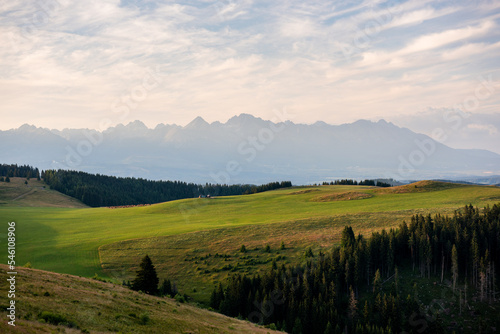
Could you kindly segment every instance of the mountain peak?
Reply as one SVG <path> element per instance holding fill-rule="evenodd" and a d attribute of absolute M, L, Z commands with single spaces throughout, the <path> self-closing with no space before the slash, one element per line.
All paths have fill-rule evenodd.
<path fill-rule="evenodd" d="M 195 118 L 195 119 L 185 126 L 185 128 L 191 128 L 204 127 L 209 125 L 209 123 L 204 120 L 201 116 L 199 116 Z"/>
<path fill-rule="evenodd" d="M 32 131 L 37 129 L 37 127 L 33 125 L 30 125 L 26 123 L 24 124 L 18 128 L 18 130 L 23 131 Z"/>
<path fill-rule="evenodd" d="M 365 125 L 371 125 L 375 123 L 369 120 L 364 119 L 360 119 L 350 124 Z"/>
<path fill-rule="evenodd" d="M 381 119 L 377 121 L 376 124 L 381 126 L 398 127 L 395 125 L 391 122 L 389 122 L 383 119 Z"/>
<path fill-rule="evenodd" d="M 256 121 L 262 121 L 262 119 L 254 116 L 250 114 L 243 113 L 237 116 L 234 116 L 225 123 L 228 125 L 246 125 Z"/>
<path fill-rule="evenodd" d="M 146 125 L 142 122 L 138 120 L 135 120 L 135 121 L 128 123 L 126 126 L 127 129 L 137 130 L 141 130 L 148 129 Z"/>
<path fill-rule="evenodd" d="M 318 121 L 314 123 L 313 126 L 319 126 L 324 127 L 322 126 L 326 126 L 330 125 L 323 121 Z"/>

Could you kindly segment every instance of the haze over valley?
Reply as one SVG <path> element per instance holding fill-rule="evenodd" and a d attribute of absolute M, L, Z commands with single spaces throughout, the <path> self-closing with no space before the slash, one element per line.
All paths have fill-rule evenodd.
<path fill-rule="evenodd" d="M 290 121 L 278 122 L 268 121 L 246 114 L 230 118 L 226 123 L 214 122 L 210 124 L 200 117 L 183 126 L 162 123 L 151 129 L 139 121 L 108 128 L 104 131 L 81 129 L 52 130 L 28 125 L 24 125 L 17 129 L 0 132 L 0 140 L 11 144 L 0 146 L 0 154 L 5 162 L 35 165 L 42 169 L 69 169 L 110 175 L 139 177 L 156 180 L 179 180 L 198 183 L 259 184 L 284 179 L 290 180 L 295 184 L 307 184 L 344 178 L 392 178 L 396 180 L 439 179 L 466 180 L 473 176 L 482 177 L 481 182 L 488 183 L 500 183 L 494 176 L 500 174 L 500 155 L 491 151 L 474 149 L 453 149 L 425 135 L 416 133 L 383 120 L 375 122 L 363 120 L 348 124 L 332 126 L 320 121 L 312 125 L 296 124 Z M 493 176 L 491 182 L 486 179 Z"/>

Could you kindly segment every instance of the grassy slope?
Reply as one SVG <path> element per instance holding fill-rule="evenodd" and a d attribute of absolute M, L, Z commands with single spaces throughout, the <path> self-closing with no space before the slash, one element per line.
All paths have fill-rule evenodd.
<path fill-rule="evenodd" d="M 317 222 L 334 221 L 334 227 L 339 228 L 350 222 L 356 222 L 370 230 L 398 224 L 403 217 L 407 219 L 414 213 L 451 212 L 469 202 L 480 207 L 500 201 L 500 189 L 493 187 L 467 186 L 440 186 L 434 191 L 432 184 L 426 191 L 410 189 L 402 193 L 385 192 L 369 187 L 337 186 L 318 187 L 309 192 L 304 188 L 285 189 L 252 195 L 207 199 L 188 199 L 144 207 L 120 209 L 96 208 L 81 209 L 24 207 L 0 207 L 0 229 L 6 229 L 6 221 L 16 221 L 18 236 L 18 259 L 21 264 L 30 261 L 35 268 L 84 276 L 107 275 L 101 269 L 98 247 L 125 240 L 183 234 L 192 232 L 252 225 L 268 226 L 275 223 L 295 224 L 301 221 Z M 353 191 L 367 193 L 374 196 L 365 199 L 351 200 L 318 201 L 318 197 Z M 318 230 L 319 235 L 325 231 Z M 5 240 L 3 235 L 0 242 Z"/>
<path fill-rule="evenodd" d="M 103 267 L 109 275 L 120 281 L 133 279 L 137 265 L 144 254 L 149 254 L 156 264 L 160 277 L 175 280 L 181 291 L 187 293 L 199 302 L 207 303 L 214 285 L 233 273 L 257 273 L 266 271 L 274 260 L 279 264 L 300 264 L 305 262 L 304 249 L 311 246 L 316 254 L 320 251 L 326 252 L 339 241 L 341 229 L 347 224 L 351 225 L 357 233 L 361 233 L 368 237 L 373 231 L 397 225 L 413 213 L 404 210 L 385 212 L 365 212 L 354 214 L 339 214 L 327 217 L 310 218 L 271 224 L 260 224 L 232 227 L 168 236 L 128 240 L 106 245 L 100 247 L 100 255 Z M 451 201 L 460 196 L 461 192 L 449 194 L 452 189 L 468 190 L 472 196 L 476 189 L 459 185 L 428 182 L 421 182 L 417 184 L 387 189 L 371 189 L 355 187 L 347 187 L 349 191 L 333 192 L 331 186 L 326 192 L 321 188 L 316 188 L 288 191 L 285 196 L 308 196 L 306 200 L 317 202 L 333 202 L 350 201 L 362 206 L 367 203 L 366 199 L 374 196 L 388 194 L 416 194 L 418 198 L 424 197 Z M 249 251 L 243 254 L 239 250 L 243 243 Z M 286 250 L 279 250 L 282 240 L 286 246 Z M 270 253 L 264 251 L 265 245 L 271 245 Z M 444 193 L 424 194 L 424 193 L 449 190 Z M 434 212 L 435 207 L 422 212 Z M 394 196 L 383 200 L 394 200 Z M 489 189 L 482 187 L 482 191 Z M 457 203 L 456 208 L 462 206 Z"/>
<path fill-rule="evenodd" d="M 58 332 L 79 333 L 85 329 L 93 333 L 107 333 L 111 332 L 136 333 L 270 333 L 275 331 L 258 327 L 256 325 L 197 308 L 189 305 L 176 303 L 173 299 L 155 297 L 132 291 L 123 287 L 90 279 L 32 269 L 18 268 L 16 301 L 18 322 L 15 328 L 8 326 L 5 319 L 0 322 L 0 333 L 54 333 Z M 55 326 L 39 322 L 38 316 L 41 311 L 49 311 L 54 314 L 62 316 L 74 324 L 72 330 L 62 324 Z M 7 291 L 6 271 L 8 266 L 0 265 L 0 287 L 2 291 Z M 5 310 L 9 302 L 6 293 L 0 293 L 1 316 L 6 319 Z M 146 313 L 150 320 L 145 324 L 141 324 L 141 318 Z"/>
<path fill-rule="evenodd" d="M 0 207 L 55 207 L 78 208 L 86 208 L 86 205 L 75 199 L 53 190 L 50 190 L 43 181 L 38 181 L 35 179 L 30 179 L 27 184 L 25 184 L 26 178 L 15 178 L 13 177 L 9 183 L 5 182 L 0 182 Z"/>

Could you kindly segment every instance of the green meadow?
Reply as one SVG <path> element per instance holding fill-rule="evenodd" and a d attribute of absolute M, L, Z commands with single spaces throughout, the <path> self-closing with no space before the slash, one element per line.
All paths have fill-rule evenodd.
<path fill-rule="evenodd" d="M 15 221 L 17 225 L 17 260 L 20 265 L 30 262 L 34 268 L 89 277 L 96 275 L 119 279 L 130 277 L 136 260 L 154 247 L 153 239 L 144 241 L 140 239 L 169 237 L 167 243 L 179 243 L 183 236 L 190 239 L 188 249 L 184 247 L 176 258 L 182 261 L 197 249 L 205 249 L 216 254 L 217 249 L 212 249 L 219 239 L 233 234 L 233 239 L 220 246 L 222 254 L 232 252 L 234 258 L 241 243 L 246 243 L 259 249 L 269 243 L 276 249 L 281 240 L 292 246 L 296 255 L 288 254 L 292 262 L 299 258 L 303 247 L 311 246 L 317 249 L 330 246 L 336 242 L 339 230 L 349 223 L 357 232 L 368 234 L 372 231 L 397 225 L 404 219 L 408 220 L 415 213 L 452 213 L 467 203 L 481 207 L 500 202 L 500 189 L 496 187 L 457 185 L 424 181 L 416 184 L 387 189 L 361 186 L 336 186 L 298 187 L 250 195 L 201 199 L 187 199 L 142 207 L 122 208 L 76 208 L 21 206 L 0 197 L 0 220 L 6 232 L 8 221 Z M 116 249 L 124 241 L 134 244 L 120 254 Z M 156 261 L 157 266 L 167 268 L 168 264 Z M 6 237 L 5 232 L 0 232 L 3 243 Z M 138 243 L 151 245 L 146 247 L 134 245 Z M 186 270 L 186 276 L 197 274 Z M 173 269 L 165 272 L 174 275 Z M 162 249 L 157 249 L 155 253 L 160 254 Z"/>

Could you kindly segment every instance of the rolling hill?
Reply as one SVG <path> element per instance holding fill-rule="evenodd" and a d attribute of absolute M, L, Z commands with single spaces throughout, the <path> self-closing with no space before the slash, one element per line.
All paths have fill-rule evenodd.
<path fill-rule="evenodd" d="M 394 226 L 416 213 L 451 213 L 468 203 L 481 207 L 500 201 L 500 188 L 485 186 L 455 185 L 443 186 L 443 183 L 435 182 L 425 187 L 426 191 L 387 192 L 378 188 L 362 186 L 327 186 L 284 189 L 251 195 L 223 197 L 208 199 L 187 199 L 143 207 L 113 209 L 105 208 L 77 208 L 0 206 L 0 222 L 15 221 L 18 225 L 18 260 L 23 264 L 29 261 L 35 268 L 90 277 L 97 273 L 101 276 L 114 277 L 128 276 L 103 269 L 103 254 L 99 252 L 100 246 L 103 250 L 108 245 L 127 240 L 175 236 L 212 230 L 251 227 L 267 229 L 269 233 L 257 238 L 260 245 L 277 242 L 272 239 L 273 231 L 289 231 L 291 239 L 304 244 L 315 238 L 327 238 L 325 244 L 335 242 L 336 232 L 349 223 L 363 233 Z M 341 195 L 353 191 L 369 196 L 356 199 Z M 304 231 L 300 237 L 292 237 L 295 229 Z M 200 247 L 215 241 L 210 239 L 202 239 Z M 403 187 L 420 190 L 421 183 Z M 325 197 L 333 196 L 330 201 L 317 200 Z M 290 236 L 285 233 L 279 238 L 286 240 Z M 140 249 L 134 258 L 143 255 Z M 248 240 L 252 240 L 252 235 L 249 231 Z M 0 241 L 4 241 L 4 234 Z"/>
<path fill-rule="evenodd" d="M 86 208 L 87 206 L 74 198 L 65 195 L 57 191 L 50 189 L 43 181 L 39 181 L 33 178 L 27 181 L 26 178 L 12 177 L 9 182 L 0 182 L 0 207 L 10 206 L 23 207 L 49 207 L 72 208 Z"/>
<path fill-rule="evenodd" d="M 68 323 L 63 326 L 107 333 L 111 331 L 140 332 L 146 329 L 157 332 L 167 324 L 172 324 L 168 332 L 253 332 L 261 331 L 248 322 L 234 322 L 228 318 L 170 300 L 138 294 L 123 287 L 71 275 L 88 277 L 99 276 L 118 284 L 133 279 L 141 258 L 148 253 L 156 266 L 160 280 L 168 278 L 175 282 L 180 292 L 189 296 L 189 300 L 207 306 L 215 284 L 224 283 L 231 274 L 264 274 L 272 265 L 305 265 L 304 251 L 310 248 L 314 254 L 326 253 L 339 243 L 342 229 L 348 224 L 358 233 L 368 236 L 372 232 L 395 227 L 415 214 L 452 214 L 466 204 L 482 207 L 500 202 L 500 188 L 491 186 L 478 186 L 430 181 L 423 181 L 391 188 L 364 186 L 315 186 L 286 188 L 252 195 L 188 199 L 141 207 L 119 208 L 86 208 L 54 191 L 44 189 L 42 183 L 31 183 L 38 196 L 19 178 L 8 184 L 0 184 L 0 222 L 16 221 L 17 264 L 30 263 L 34 268 L 52 271 L 56 273 L 20 268 L 20 293 L 23 304 L 20 323 L 31 328 L 33 333 L 57 330 L 53 325 L 40 323 L 44 309 Z M 6 234 L 0 234 L 0 242 L 5 242 Z M 3 293 L 0 303 L 8 303 Z M 244 253 L 239 252 L 242 245 L 248 250 Z M 5 266 L 0 274 L 5 275 Z"/>
<path fill-rule="evenodd" d="M 9 326 L 6 321 L 0 321 L 0 332 L 5 333 L 126 333 L 235 333 L 276 333 L 269 329 L 263 328 L 249 322 L 231 318 L 190 305 L 177 302 L 173 299 L 156 297 L 133 291 L 124 287 L 91 279 L 25 268 L 18 268 L 16 293 L 17 316 L 16 327 Z M 2 291 L 7 290 L 7 266 L 0 264 L 0 287 Z M 9 302 L 6 294 L 2 293 L 0 297 L 3 313 Z"/>

